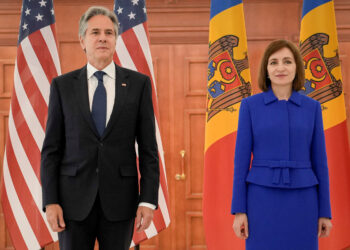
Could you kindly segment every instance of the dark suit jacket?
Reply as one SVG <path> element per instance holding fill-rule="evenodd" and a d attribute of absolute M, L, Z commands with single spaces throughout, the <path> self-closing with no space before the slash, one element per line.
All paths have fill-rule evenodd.
<path fill-rule="evenodd" d="M 51 86 L 46 133 L 41 155 L 41 176 L 43 195 L 43 210 L 47 204 L 59 203 L 62 207 L 65 219 L 82 220 L 87 216 L 95 200 L 97 193 L 99 193 L 102 208 L 107 218 L 114 221 L 129 219 L 135 216 L 139 201 L 158 205 L 159 170 L 158 161 L 158 152 L 155 134 L 155 126 L 150 79 L 145 75 L 120 67 L 116 65 L 116 87 L 115 102 L 111 116 L 103 135 L 99 136 L 93 121 L 89 107 L 87 77 L 87 67 L 62 75 L 54 79 Z M 139 155 L 139 166 L 141 177 L 139 190 L 138 184 L 136 154 L 135 148 L 135 139 L 138 143 Z"/>

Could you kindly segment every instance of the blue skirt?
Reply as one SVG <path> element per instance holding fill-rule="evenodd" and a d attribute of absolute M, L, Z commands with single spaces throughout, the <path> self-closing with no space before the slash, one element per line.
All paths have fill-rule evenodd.
<path fill-rule="evenodd" d="M 317 186 L 297 189 L 290 189 L 272 188 L 248 183 L 247 202 L 247 209 L 249 236 L 246 242 L 246 250 L 318 250 L 318 239 L 317 235 L 318 229 L 318 205 Z"/>

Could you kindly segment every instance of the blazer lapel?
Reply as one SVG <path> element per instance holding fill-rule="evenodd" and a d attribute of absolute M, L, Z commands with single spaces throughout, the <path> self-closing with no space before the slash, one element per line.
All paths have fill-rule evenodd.
<path fill-rule="evenodd" d="M 129 85 L 127 81 L 128 75 L 123 73 L 120 67 L 116 65 L 115 64 L 116 70 L 116 71 L 115 100 L 111 116 L 102 136 L 102 139 L 106 137 L 111 130 L 124 108 L 125 107 L 123 107 L 127 98 L 127 96 Z"/>
<path fill-rule="evenodd" d="M 79 76 L 77 74 L 76 81 L 78 81 L 74 84 L 76 93 L 77 100 L 82 114 L 92 131 L 97 136 L 99 136 L 93 120 L 91 115 L 88 96 L 87 70 L 86 66 L 81 69 Z"/>

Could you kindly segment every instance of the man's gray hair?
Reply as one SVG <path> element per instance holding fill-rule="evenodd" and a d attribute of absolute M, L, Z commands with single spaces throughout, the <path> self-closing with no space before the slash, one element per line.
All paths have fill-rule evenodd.
<path fill-rule="evenodd" d="M 104 7 L 100 6 L 92 6 L 84 13 L 80 19 L 79 24 L 79 37 L 80 37 L 84 38 L 86 34 L 88 20 L 95 16 L 100 15 L 106 16 L 107 17 L 111 20 L 114 26 L 114 30 L 117 38 L 118 34 L 118 29 L 119 23 L 117 17 L 114 12 Z"/>

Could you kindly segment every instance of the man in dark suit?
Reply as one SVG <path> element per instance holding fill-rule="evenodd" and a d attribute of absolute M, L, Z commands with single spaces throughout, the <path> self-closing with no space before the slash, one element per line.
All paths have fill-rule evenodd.
<path fill-rule="evenodd" d="M 81 17 L 79 29 L 80 43 L 86 54 L 88 63 L 85 67 L 60 76 L 53 80 L 51 87 L 46 134 L 42 150 L 41 173 L 43 196 L 43 208 L 46 212 L 48 221 L 53 231 L 59 232 L 60 249 L 93 249 L 96 238 L 99 242 L 100 249 L 129 249 L 136 215 L 136 227 L 138 231 L 145 230 L 151 223 L 154 210 L 158 203 L 159 171 L 151 86 L 150 79 L 145 75 L 119 67 L 113 63 L 118 26 L 117 18 L 113 12 L 103 7 L 92 7 Z M 139 167 L 141 176 L 139 188 L 136 160 L 135 139 L 138 145 Z"/>

